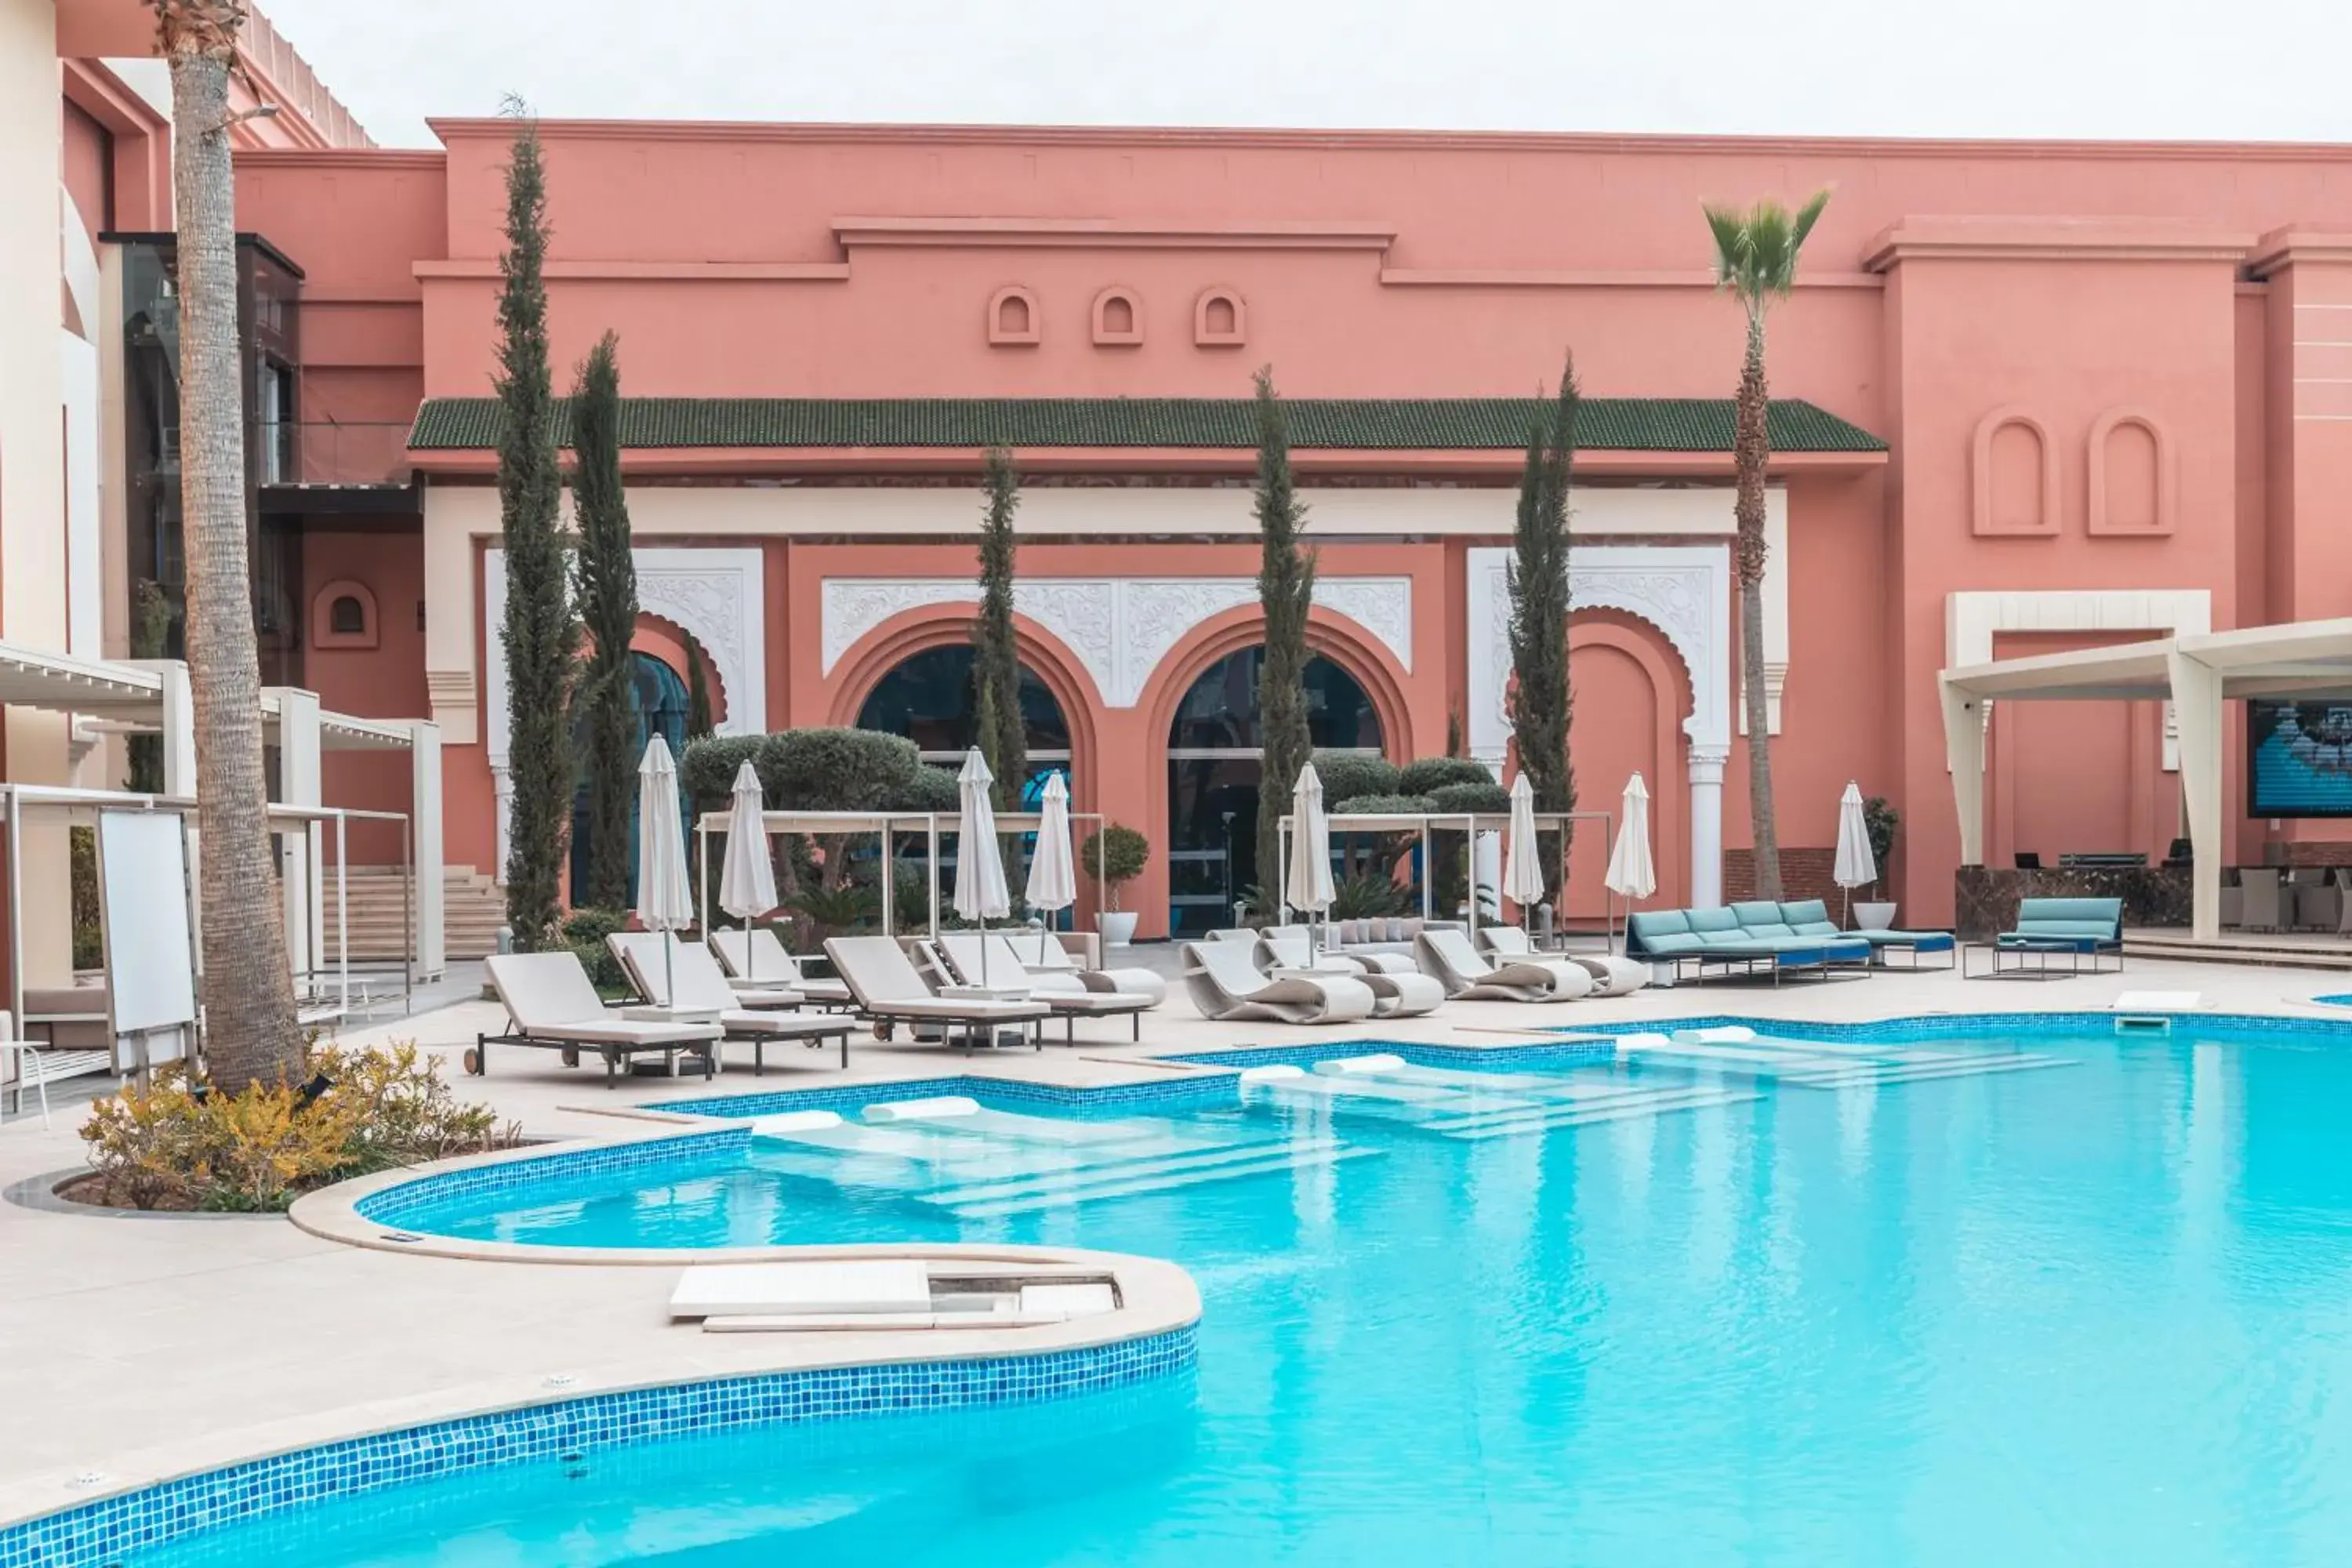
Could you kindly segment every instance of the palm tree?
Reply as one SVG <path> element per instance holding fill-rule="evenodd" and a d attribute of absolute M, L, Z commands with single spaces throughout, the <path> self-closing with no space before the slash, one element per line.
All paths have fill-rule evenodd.
<path fill-rule="evenodd" d="M 1802 245 L 1831 197 L 1824 188 L 1792 215 L 1780 201 L 1765 197 L 1746 210 L 1707 203 L 1702 207 L 1717 247 L 1717 281 L 1737 298 L 1747 315 L 1746 350 L 1736 405 L 1736 514 L 1742 630 L 1742 683 L 1747 720 L 1756 899 L 1779 900 L 1781 892 L 1767 718 L 1761 586 L 1766 565 L 1766 479 L 1770 449 L 1765 356 L 1765 315 L 1771 301 L 1790 292 Z"/>
<path fill-rule="evenodd" d="M 268 825 L 258 657 L 251 600 L 236 289 L 229 79 L 245 0 L 153 0 L 173 87 L 173 151 L 180 321 L 181 454 L 187 610 L 186 644 L 194 709 L 206 1051 L 210 1081 L 234 1094 L 257 1079 L 293 1076 L 302 1052 Z"/>

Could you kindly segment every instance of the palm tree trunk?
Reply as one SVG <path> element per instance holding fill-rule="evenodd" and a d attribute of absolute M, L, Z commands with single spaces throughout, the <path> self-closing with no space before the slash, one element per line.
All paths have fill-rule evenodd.
<path fill-rule="evenodd" d="M 1747 351 L 1736 406 L 1736 513 L 1742 627 L 1742 688 L 1747 722 L 1755 898 L 1778 900 L 1781 896 L 1765 684 L 1761 587 L 1766 563 L 1766 477 L 1769 455 L 1763 312 L 1760 301 L 1750 310 Z"/>
<path fill-rule="evenodd" d="M 227 86 L 242 3 L 158 0 L 173 90 L 173 167 L 181 322 L 183 533 L 187 575 L 187 648 L 194 709 L 207 1063 L 212 1083 L 233 1094 L 256 1079 L 291 1076 L 299 1067 L 300 1047 L 268 823 L 257 649 L 251 605 Z"/>

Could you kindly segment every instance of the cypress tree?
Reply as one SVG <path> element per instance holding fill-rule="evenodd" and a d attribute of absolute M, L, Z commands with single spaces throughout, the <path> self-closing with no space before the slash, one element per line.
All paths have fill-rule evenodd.
<path fill-rule="evenodd" d="M 562 490 L 550 371 L 543 267 L 548 234 L 542 152 L 532 122 L 526 117 L 519 128 L 506 171 L 508 247 L 500 260 L 499 370 L 494 384 L 499 405 L 499 483 L 507 586 L 500 636 L 507 663 L 509 763 L 513 783 L 507 865 L 507 916 L 518 946 L 526 952 L 551 948 L 561 942 L 562 879 L 574 789 L 568 718 L 579 626 L 569 596 L 567 549 L 559 512 Z"/>
<path fill-rule="evenodd" d="M 689 742 L 714 734 L 715 727 L 707 679 L 704 671 L 704 654 L 698 643 L 690 634 L 686 637 L 685 649 L 688 665 L 688 705 L 685 734 Z"/>
<path fill-rule="evenodd" d="M 617 337 L 608 331 L 580 366 L 571 406 L 581 600 L 593 646 L 574 700 L 582 710 L 589 795 L 589 854 L 585 889 L 574 889 L 575 901 L 609 910 L 625 908 L 629 900 L 632 820 L 637 806 L 637 769 L 632 642 L 639 612 L 629 523 L 621 472 Z"/>
<path fill-rule="evenodd" d="M 1511 715 L 1519 768 L 1529 778 L 1538 811 L 1573 811 L 1576 794 L 1570 746 L 1572 715 L 1568 641 L 1570 576 L 1569 493 L 1579 398 L 1571 354 L 1564 364 L 1557 398 L 1533 416 L 1515 524 L 1514 556 L 1508 567 L 1509 637 L 1515 679 Z M 1557 887 L 1560 840 L 1541 839 L 1547 884 Z"/>
<path fill-rule="evenodd" d="M 1020 700 L 1020 667 L 1014 640 L 1013 592 L 1016 546 L 1014 518 L 1020 500 L 1017 477 L 1008 450 L 995 446 L 987 452 L 984 481 L 986 503 L 979 545 L 981 603 L 971 634 L 975 650 L 973 670 L 977 742 L 994 777 L 993 804 L 998 810 L 1018 810 L 1028 771 L 1024 719 Z"/>
<path fill-rule="evenodd" d="M 1254 509 L 1261 533 L 1262 558 L 1258 579 L 1265 640 L 1258 683 L 1263 758 L 1256 838 L 1256 876 L 1267 914 L 1279 905 L 1283 873 L 1279 849 L 1279 818 L 1289 807 L 1297 775 L 1313 751 L 1302 681 L 1307 662 L 1306 631 L 1316 569 L 1315 552 L 1300 549 L 1298 540 L 1306 512 L 1293 488 L 1285 415 L 1268 366 L 1256 373 L 1255 388 L 1259 438 Z"/>

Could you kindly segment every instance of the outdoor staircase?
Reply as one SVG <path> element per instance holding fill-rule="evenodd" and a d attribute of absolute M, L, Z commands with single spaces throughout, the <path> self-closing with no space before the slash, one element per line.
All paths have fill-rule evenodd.
<path fill-rule="evenodd" d="M 349 870 L 348 916 L 352 961 L 397 962 L 402 956 L 404 924 L 404 872 L 400 868 L 353 866 Z M 467 866 L 444 868 L 446 957 L 452 961 L 478 959 L 496 952 L 497 934 L 505 919 L 503 892 L 489 877 Z M 339 959 L 334 903 L 335 879 L 331 867 L 326 877 L 325 953 L 328 963 Z"/>

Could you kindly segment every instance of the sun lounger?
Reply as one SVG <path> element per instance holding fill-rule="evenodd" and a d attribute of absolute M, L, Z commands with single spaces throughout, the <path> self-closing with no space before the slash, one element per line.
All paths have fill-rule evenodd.
<path fill-rule="evenodd" d="M 1588 996 L 1595 987 L 1591 974 L 1577 965 L 1548 960 L 1513 959 L 1492 963 L 1475 950 L 1466 932 L 1459 930 L 1424 931 L 1416 941 L 1423 967 L 1444 984 L 1449 997 L 1557 1004 Z"/>
<path fill-rule="evenodd" d="M 713 1007 L 791 1010 L 803 1005 L 804 994 L 786 985 L 780 976 L 775 985 L 749 988 L 730 981 L 708 947 L 661 932 L 625 931 L 607 934 L 606 946 L 640 995 L 654 1006 L 672 1005 L 669 985 L 676 981 L 678 1005 L 695 1010 Z"/>
<path fill-rule="evenodd" d="M 1140 1014 L 1155 1005 L 1150 996 L 1089 989 L 1075 971 L 1032 972 L 1024 968 L 1016 950 L 1005 937 L 995 932 L 950 931 L 939 938 L 940 960 L 960 984 L 979 986 L 1018 984 L 1028 986 L 1031 1000 L 1044 1004 L 1066 1022 L 1066 1043 L 1075 1044 L 1075 1023 L 1081 1017 L 1130 1016 L 1132 1039 L 1139 1041 Z"/>
<path fill-rule="evenodd" d="M 1255 968 L 1250 949 L 1237 942 L 1213 941 L 1182 945 L 1187 992 L 1202 1016 L 1220 1021 L 1265 1020 L 1297 1024 L 1349 1022 L 1372 1016 L 1378 1002 L 1371 989 L 1360 977 L 1336 974 L 1270 978 Z"/>
<path fill-rule="evenodd" d="M 824 943 L 825 953 L 849 990 L 859 1014 L 873 1023 L 878 1038 L 887 1039 L 896 1025 L 938 1024 L 952 1037 L 955 1025 L 963 1026 L 968 1049 L 974 1036 L 985 1029 L 992 1043 L 997 1028 L 1006 1025 L 1033 1026 L 1051 1016 L 1049 1007 L 1037 1001 L 994 1001 L 934 994 L 895 939 L 884 936 L 834 938 Z"/>
<path fill-rule="evenodd" d="M 798 1040 L 813 1047 L 837 1038 L 844 1068 L 847 1068 L 851 1021 L 838 1013 L 796 1012 L 801 995 L 793 990 L 740 991 L 732 986 L 711 953 L 700 944 L 677 942 L 666 955 L 667 936 L 658 932 L 617 932 L 607 935 L 607 944 L 641 994 L 656 1006 L 674 1006 L 688 1013 L 715 1015 L 730 1039 L 749 1041 L 753 1047 L 755 1077 L 764 1072 L 764 1047 L 772 1041 Z"/>
<path fill-rule="evenodd" d="M 801 973 L 800 961 L 787 952 L 772 927 L 761 926 L 745 930 L 722 930 L 712 931 L 708 943 L 731 979 L 740 987 L 786 986 L 800 993 L 805 1002 L 820 1005 L 846 1006 L 852 999 L 848 988 L 841 980 L 807 977 Z"/>
<path fill-rule="evenodd" d="M 1137 966 L 1086 970 L 1051 932 L 1007 931 L 1003 937 L 1032 974 L 1061 974 L 1075 977 L 1089 991 L 1146 996 L 1155 1007 L 1166 997 L 1166 980 L 1155 972 Z"/>
<path fill-rule="evenodd" d="M 464 1063 L 468 1073 L 487 1075 L 487 1045 L 496 1043 L 559 1049 L 566 1066 L 576 1066 L 583 1049 L 599 1053 L 605 1066 L 607 1087 L 613 1086 L 618 1069 L 640 1052 L 659 1051 L 674 1073 L 678 1051 L 688 1051 L 700 1058 L 706 1078 L 717 1069 L 717 1043 L 724 1032 L 718 1021 L 661 1022 L 623 1017 L 604 1006 L 579 958 L 570 952 L 496 954 L 484 961 L 488 980 L 509 1016 L 509 1032 L 499 1035 L 480 1034 Z"/>
<path fill-rule="evenodd" d="M 1262 973 L 1277 969 L 1333 973 L 1360 980 L 1374 993 L 1374 1018 L 1417 1016 L 1433 1011 L 1446 999 L 1443 984 L 1413 968 L 1396 968 L 1376 957 L 1315 949 L 1313 931 L 1303 926 L 1266 927 L 1254 952 L 1254 963 Z"/>
<path fill-rule="evenodd" d="M 1548 954 L 1538 953 L 1522 927 L 1494 925 L 1479 927 L 1478 936 L 1491 954 L 1504 958 L 1566 961 L 1584 969 L 1594 980 L 1591 996 L 1609 997 L 1630 994 L 1645 986 L 1650 979 L 1650 967 L 1640 961 L 1610 953 L 1559 952 Z"/>

